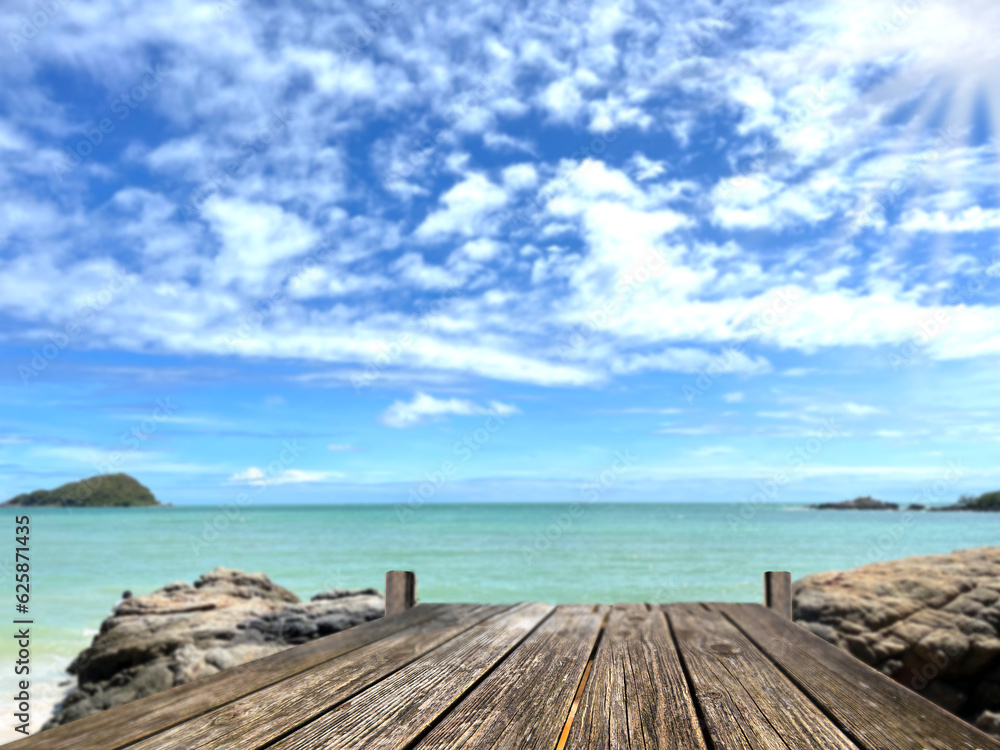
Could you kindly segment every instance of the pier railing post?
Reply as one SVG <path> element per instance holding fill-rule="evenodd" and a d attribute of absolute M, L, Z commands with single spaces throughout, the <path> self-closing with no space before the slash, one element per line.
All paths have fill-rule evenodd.
<path fill-rule="evenodd" d="M 769 571 L 764 573 L 763 579 L 764 585 L 764 606 L 773 611 L 780 616 L 788 620 L 792 620 L 791 574 L 786 571 Z"/>
<path fill-rule="evenodd" d="M 388 571 L 386 575 L 385 598 L 385 615 L 388 616 L 403 612 L 415 605 L 416 601 L 416 578 L 415 573 L 407 571 Z"/>

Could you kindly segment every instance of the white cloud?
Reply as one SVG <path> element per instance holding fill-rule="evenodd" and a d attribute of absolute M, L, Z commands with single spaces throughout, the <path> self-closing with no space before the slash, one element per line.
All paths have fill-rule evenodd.
<path fill-rule="evenodd" d="M 626 414 L 674 414 L 683 413 L 683 409 L 670 407 L 662 408 L 635 407 L 615 410 L 605 410 L 605 413 Z"/>
<path fill-rule="evenodd" d="M 846 402 L 839 407 L 845 413 L 852 416 L 870 416 L 876 414 L 883 414 L 887 411 L 881 407 L 859 404 L 852 402 Z"/>
<path fill-rule="evenodd" d="M 539 98 L 541 103 L 548 111 L 555 122 L 570 122 L 576 118 L 583 106 L 584 100 L 574 80 L 570 78 L 563 78 L 550 84 L 544 89 Z"/>
<path fill-rule="evenodd" d="M 664 434 L 687 435 L 692 436 L 713 434 L 719 431 L 715 426 L 706 425 L 695 427 L 676 427 L 671 425 L 667 425 L 653 431 L 653 434 Z"/>
<path fill-rule="evenodd" d="M 226 199 L 212 195 L 205 203 L 203 213 L 221 240 L 222 249 L 213 268 L 222 284 L 235 280 L 244 281 L 256 286 L 264 280 L 271 266 L 303 253 L 315 245 L 319 235 L 300 218 L 270 203 L 252 203 L 239 199 Z"/>
<path fill-rule="evenodd" d="M 488 415 L 506 416 L 520 412 L 516 407 L 494 401 L 487 406 L 482 406 L 470 401 L 456 398 L 446 399 L 438 399 L 421 392 L 416 394 L 411 402 L 396 401 L 380 416 L 380 421 L 389 427 L 404 428 L 420 424 L 429 420 L 452 414 L 461 416 Z"/>
<path fill-rule="evenodd" d="M 711 366 L 711 371 L 718 374 L 735 373 L 750 375 L 766 373 L 772 370 L 770 363 L 761 356 L 751 357 L 739 352 L 732 351 L 714 354 L 701 349 L 677 347 L 667 349 L 659 353 L 650 355 L 627 355 L 613 359 L 611 366 L 612 371 L 618 373 L 631 373 L 649 370 L 657 370 L 690 373 L 701 373 Z"/>
<path fill-rule="evenodd" d="M 835 11 L 792 5 L 735 11 L 754 33 L 679 64 L 673 60 L 692 30 L 719 29 L 722 22 L 699 5 L 634 14 L 626 5 L 572 6 L 573 22 L 544 23 L 545 6 L 507 17 L 490 7 L 458 4 L 440 12 L 423 9 L 390 20 L 360 57 L 344 58 L 330 48 L 352 37 L 361 17 L 354 9 L 296 10 L 279 18 L 242 5 L 220 28 L 207 4 L 133 14 L 134 7 L 64 8 L 35 44 L 0 72 L 3 88 L 20 102 L 0 126 L 3 154 L 30 151 L 37 159 L 7 159 L 0 168 L 0 225 L 9 236 L 0 263 L 0 309 L 17 320 L 7 336 L 59 326 L 125 262 L 140 283 L 108 307 L 88 330 L 86 347 L 210 357 L 264 294 L 280 288 L 282 270 L 327 233 L 336 237 L 337 253 L 299 284 L 237 354 L 272 359 L 299 359 L 355 372 L 395 336 L 412 297 L 463 283 L 462 305 L 399 357 L 382 382 L 457 382 L 471 376 L 571 387 L 656 369 L 690 372 L 744 334 L 733 324 L 741 311 L 765 304 L 773 290 L 794 286 L 801 294 L 790 314 L 765 329 L 755 345 L 809 355 L 841 346 L 878 347 L 908 341 L 917 321 L 945 309 L 954 323 L 923 352 L 935 360 L 990 357 L 1000 352 L 1000 326 L 988 297 L 958 309 L 926 306 L 926 294 L 962 270 L 946 260 L 903 262 L 907 247 L 888 242 L 872 256 L 817 232 L 822 223 L 871 202 L 915 156 L 934 154 L 923 109 L 910 128 L 887 116 L 937 71 L 945 86 L 964 81 L 946 109 L 945 125 L 964 135 L 971 90 L 980 83 L 995 106 L 989 63 L 998 59 L 990 28 L 1000 10 L 980 0 L 957 7 L 920 4 L 883 38 L 869 2 L 847 0 Z M 896 204 L 905 218 L 891 230 L 968 232 L 999 228 L 999 209 L 978 206 L 997 178 L 992 145 L 970 146 L 959 139 L 920 173 L 919 189 Z M 142 77 L 147 49 L 165 49 L 171 77 L 136 111 L 157 127 L 135 128 L 138 117 L 115 123 L 119 130 L 56 191 L 38 186 L 52 178 L 50 163 L 81 131 L 72 94 L 25 84 L 46 66 L 80 65 L 98 84 L 92 115 Z M 223 168 L 286 101 L 292 120 L 187 222 L 175 210 L 207 176 Z M 736 180 L 689 168 L 698 140 L 685 152 L 674 143 L 706 128 L 719 131 L 708 147 L 733 168 L 765 151 L 757 171 Z M 569 364 L 554 359 L 553 346 L 611 300 L 616 306 L 599 338 Z M 453 110 L 465 120 L 447 125 L 390 202 L 380 193 L 394 160 L 414 154 Z M 534 224 L 515 233 L 503 218 L 533 195 L 544 205 Z M 766 242 L 706 240 L 711 226 L 762 231 Z M 663 261 L 647 280 L 618 295 L 617 291 L 655 252 Z M 766 350 L 736 361 L 733 372 L 766 372 L 772 353 Z M 587 151 L 595 134 L 613 125 L 624 131 L 601 152 Z M 0 8 L 4 28 L 17 28 L 26 4 Z M 739 132 L 705 120 L 710 112 L 734 112 Z M 128 188 L 136 165 L 151 170 L 149 185 Z M 542 118 L 557 122 L 568 135 L 552 145 Z M 495 90 L 475 103 L 466 96 L 488 78 Z M 525 260 L 506 250 L 560 246 Z M 393 123 L 370 142 L 361 138 L 373 123 Z M 885 85 L 862 85 L 872 70 L 886 71 Z M 128 34 L 112 33 L 119 13 L 129 17 Z M 517 148 L 534 148 L 532 161 L 516 163 Z M 656 160 L 631 144 L 657 143 Z M 452 59 L 469 42 L 482 53 Z M 815 368 L 792 367 L 783 374 L 800 377 Z M 483 160 L 477 136 L 495 153 Z M 808 32 L 789 40 L 789 24 Z M 419 252 L 440 241 L 443 251 Z"/>
<path fill-rule="evenodd" d="M 477 262 L 486 262 L 492 260 L 501 252 L 503 245 L 493 240 L 486 238 L 479 238 L 466 243 L 461 247 L 461 252 L 470 259 Z"/>
<path fill-rule="evenodd" d="M 325 471 L 309 471 L 294 469 L 282 469 L 281 473 L 267 472 L 252 465 L 248 469 L 233 474 L 229 479 L 229 483 L 244 484 L 260 487 L 288 484 L 317 483 L 343 478 L 345 475 L 339 472 Z"/>
<path fill-rule="evenodd" d="M 521 151 L 531 154 L 536 154 L 536 150 L 530 141 L 513 137 L 505 134 L 489 132 L 483 135 L 484 144 L 488 147 L 496 150 L 505 151 Z"/>
<path fill-rule="evenodd" d="M 735 449 L 730 446 L 721 445 L 709 446 L 683 451 L 687 455 L 703 458 L 708 457 L 731 454 L 736 453 Z"/>
<path fill-rule="evenodd" d="M 941 211 L 930 213 L 917 209 L 910 210 L 901 218 L 900 229 L 911 232 L 922 231 L 944 233 L 979 232 L 1000 228 L 1000 209 L 985 209 L 975 206 L 956 213 L 948 213 Z"/>
<path fill-rule="evenodd" d="M 508 189 L 515 190 L 519 190 L 532 187 L 538 183 L 538 174 L 536 168 L 530 163 L 519 163 L 502 169 L 502 179 L 504 184 Z"/>
<path fill-rule="evenodd" d="M 635 178 L 638 182 L 642 182 L 656 178 L 666 172 L 666 162 L 659 160 L 652 160 L 641 153 L 635 153 L 628 163 L 635 173 Z"/>
<path fill-rule="evenodd" d="M 462 279 L 450 270 L 425 263 L 422 255 L 417 252 L 409 252 L 404 254 L 392 264 L 392 268 L 399 273 L 407 281 L 421 289 L 444 289 L 458 285 Z"/>
<path fill-rule="evenodd" d="M 481 233 L 486 227 L 486 219 L 494 212 L 507 203 L 507 193 L 482 174 L 473 173 L 443 194 L 440 200 L 446 207 L 430 214 L 413 233 L 416 238 L 425 240 L 438 239 L 451 234 L 475 235 Z"/>
<path fill-rule="evenodd" d="M 745 394 L 741 392 L 733 392 L 727 393 L 722 396 L 723 400 L 728 403 L 739 403 L 745 401 Z"/>
<path fill-rule="evenodd" d="M 892 430 L 881 429 L 873 431 L 873 434 L 878 437 L 892 439 L 906 437 L 908 433 L 901 430 Z"/>

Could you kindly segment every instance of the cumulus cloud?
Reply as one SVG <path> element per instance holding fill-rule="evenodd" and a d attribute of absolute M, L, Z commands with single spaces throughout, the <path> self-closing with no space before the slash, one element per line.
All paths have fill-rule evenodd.
<path fill-rule="evenodd" d="M 408 378 L 488 378 L 550 386 L 592 385 L 651 371 L 693 372 L 747 333 L 736 322 L 787 287 L 799 289 L 799 300 L 754 339 L 763 350 L 735 358 L 730 373 L 764 375 L 778 350 L 812 356 L 847 346 L 872 348 L 906 342 L 920 318 L 946 310 L 955 324 L 922 351 L 935 360 L 981 359 L 1000 354 L 1000 319 L 989 296 L 930 309 L 931 291 L 960 281 L 963 269 L 943 259 L 924 262 L 926 232 L 961 243 L 991 242 L 1000 228 L 994 197 L 997 154 L 972 128 L 979 101 L 1000 122 L 1000 92 L 988 72 L 998 53 L 992 35 L 1000 10 L 986 0 L 956 6 L 917 4 L 894 18 L 862 0 L 820 10 L 801 2 L 715 14 L 697 3 L 683 8 L 536 4 L 513 13 L 474 3 L 406 8 L 356 51 L 349 51 L 365 15 L 355 7 L 299 8 L 278 17 L 248 3 L 221 18 L 206 5 L 168 4 L 154 12 L 129 0 L 113 7 L 67 5 L 0 70 L 0 89 L 14 102 L 0 128 L 0 311 L 13 321 L 7 340 L 34 346 L 51 326 L 64 327 L 79 307 L 101 295 L 110 276 L 127 268 L 137 283 L 106 305 L 86 330 L 86 346 L 95 350 L 260 358 L 364 369 L 416 306 L 458 286 L 458 312 L 440 315 L 394 362 L 382 381 L 406 384 Z M 107 117 L 115 127 L 61 178 L 54 174 L 96 122 Z M 142 83 L 147 66 L 161 64 L 169 73 L 133 107 L 111 111 L 113 101 Z M 596 318 L 603 321 L 588 346 L 559 358 L 559 344 Z M 34 5 L 22 0 L 0 7 L 0 28 L 17 29 Z M 262 318 L 231 352 L 223 343 L 256 313 Z M 313 271 L 289 281 L 289 268 L 311 257 Z M 181 210 L 200 190 L 210 191 L 193 216 Z M 690 44 L 696 31 L 715 41 L 703 50 Z M 274 109 L 287 109 L 287 124 L 271 128 Z M 812 369 L 799 362 L 783 372 L 803 376 Z M 109 33 L 123 17 L 130 33 Z M 892 116 L 914 105 L 908 122 Z M 854 233 L 857 216 L 871 217 Z"/>
<path fill-rule="evenodd" d="M 482 232 L 487 226 L 486 222 L 489 216 L 507 202 L 507 192 L 480 174 L 472 174 L 443 194 L 440 201 L 445 207 L 430 214 L 417 228 L 414 234 L 418 239 L 433 239 L 452 234 L 474 235 Z"/>

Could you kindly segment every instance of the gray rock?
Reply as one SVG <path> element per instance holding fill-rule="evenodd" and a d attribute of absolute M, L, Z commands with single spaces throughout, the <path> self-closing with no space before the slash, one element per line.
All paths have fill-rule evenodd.
<path fill-rule="evenodd" d="M 1000 713 L 996 713 L 988 711 L 984 711 L 976 720 L 975 725 L 980 729 L 995 736 L 1000 736 Z"/>
<path fill-rule="evenodd" d="M 793 620 L 806 628 L 962 718 L 1000 737 L 994 717 L 1000 716 L 1000 546 L 958 551 L 947 555 L 914 557 L 864 566 L 852 571 L 810 575 L 793 584 Z"/>
<path fill-rule="evenodd" d="M 265 574 L 217 568 L 191 584 L 183 581 L 172 582 L 146 596 L 125 596 L 103 622 L 93 643 L 73 660 L 68 671 L 77 677 L 77 687 L 59 704 L 42 729 L 50 728 L 289 648 L 289 647 L 384 616 L 384 599 L 376 589 L 336 589 L 315 595 L 310 602 L 301 602 L 295 594 L 271 581 Z"/>

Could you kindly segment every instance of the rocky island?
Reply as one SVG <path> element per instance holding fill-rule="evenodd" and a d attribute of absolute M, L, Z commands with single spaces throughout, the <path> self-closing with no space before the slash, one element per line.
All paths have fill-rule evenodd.
<path fill-rule="evenodd" d="M 994 492 L 985 493 L 977 497 L 966 495 L 961 496 L 956 504 L 940 508 L 933 508 L 932 511 L 958 511 L 981 512 L 1000 512 L 1000 491 L 992 491 Z"/>
<path fill-rule="evenodd" d="M 809 575 L 793 583 L 793 619 L 802 626 L 981 729 L 1000 738 L 1000 546 L 958 551 L 943 555 L 913 557 L 867 565 L 851 571 Z"/>
<path fill-rule="evenodd" d="M 66 507 L 114 507 L 163 506 L 148 488 L 129 475 L 121 473 L 96 476 L 62 485 L 52 490 L 37 490 L 19 495 L 1 504 L 8 506 L 41 507 L 45 506 Z"/>
<path fill-rule="evenodd" d="M 895 503 L 881 501 L 874 499 L 870 496 L 865 496 L 848 501 L 824 503 L 810 506 L 811 508 L 825 510 L 829 509 L 844 510 L 899 510 L 899 505 Z"/>
<path fill-rule="evenodd" d="M 77 687 L 66 696 L 42 729 L 47 729 L 202 677 L 383 616 L 385 606 L 383 596 L 375 589 L 335 589 L 319 593 L 306 603 L 262 573 L 250 573 L 220 567 L 200 577 L 193 585 L 183 581 L 171 583 L 145 596 L 132 596 L 127 590 L 111 615 L 104 620 L 90 647 L 82 651 L 67 668 L 77 679 Z"/>

